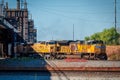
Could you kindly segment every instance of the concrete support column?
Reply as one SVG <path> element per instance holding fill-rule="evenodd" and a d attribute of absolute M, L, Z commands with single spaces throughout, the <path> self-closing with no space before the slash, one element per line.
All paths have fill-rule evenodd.
<path fill-rule="evenodd" d="M 17 33 L 14 32 L 13 36 L 14 34 L 14 43 L 13 41 L 14 47 L 14 57 L 17 57 Z"/>
<path fill-rule="evenodd" d="M 0 43 L 0 57 L 3 57 L 4 54 L 3 49 L 3 45 L 4 44 Z"/>
<path fill-rule="evenodd" d="M 8 46 L 8 56 L 10 57 L 12 54 L 12 43 L 9 43 Z"/>
<path fill-rule="evenodd" d="M 11 46 L 11 49 L 8 50 L 11 50 L 11 57 L 17 57 L 16 52 L 17 54 L 17 47 L 16 49 L 17 43 L 17 33 L 14 32 L 14 30 L 11 31 L 12 39 L 12 40 L 9 46 Z M 9 53 L 10 53 L 10 52 L 9 51 Z"/>

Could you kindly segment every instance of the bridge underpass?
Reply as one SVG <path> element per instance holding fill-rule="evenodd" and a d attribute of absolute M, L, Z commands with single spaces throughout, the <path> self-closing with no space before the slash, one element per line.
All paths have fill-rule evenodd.
<path fill-rule="evenodd" d="M 11 46 L 11 49 L 12 49 L 12 41 L 13 41 L 12 34 L 11 30 L 8 29 L 0 29 L 1 32 L 0 32 L 0 57 L 6 57 L 6 56 L 10 56 L 11 54 L 10 54 L 12 50 L 11 51 L 8 50 L 10 47 Z M 11 44 L 11 45 L 10 44 Z"/>
<path fill-rule="evenodd" d="M 0 57 L 14 57 L 15 55 L 15 51 L 16 53 L 15 48 L 17 41 L 18 36 L 17 35 L 18 31 L 14 28 L 15 27 L 11 25 L 7 20 L 2 17 L 0 17 Z"/>

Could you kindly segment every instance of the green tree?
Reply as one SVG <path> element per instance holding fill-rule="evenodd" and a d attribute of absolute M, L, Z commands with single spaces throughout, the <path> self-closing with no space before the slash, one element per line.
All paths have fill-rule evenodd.
<path fill-rule="evenodd" d="M 114 27 L 109 28 L 111 29 L 105 29 L 101 32 L 94 33 L 94 34 L 88 37 L 85 37 L 85 40 L 104 40 L 102 41 L 106 42 L 106 44 L 111 45 L 118 45 L 119 43 L 119 36 L 120 34 L 117 33 Z"/>
<path fill-rule="evenodd" d="M 90 37 L 86 36 L 88 37 L 85 37 L 86 42 L 87 41 L 90 40 Z"/>
<path fill-rule="evenodd" d="M 91 35 L 90 39 L 96 40 L 100 40 L 100 33 L 98 33 L 100 32 L 96 33 L 92 35 Z"/>

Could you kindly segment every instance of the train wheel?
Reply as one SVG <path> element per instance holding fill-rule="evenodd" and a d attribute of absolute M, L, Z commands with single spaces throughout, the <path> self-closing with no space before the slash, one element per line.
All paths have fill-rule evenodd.
<path fill-rule="evenodd" d="M 60 58 L 61 59 L 65 58 L 64 57 L 61 53 Z"/>
<path fill-rule="evenodd" d="M 62 56 L 63 55 L 59 54 L 59 58 L 61 61 L 62 57 Z"/>
<path fill-rule="evenodd" d="M 46 55 L 45 57 L 44 55 L 44 59 L 47 59 Z"/>
<path fill-rule="evenodd" d="M 82 54 L 80 54 L 80 60 L 82 58 Z"/>
<path fill-rule="evenodd" d="M 67 57 L 65 53 L 63 56 L 63 59 L 66 59 Z"/>
<path fill-rule="evenodd" d="M 50 59 L 53 60 L 55 59 L 54 56 L 50 56 Z"/>
<path fill-rule="evenodd" d="M 81 53 L 80 55 L 81 59 L 84 57 L 84 54 Z"/>
<path fill-rule="evenodd" d="M 59 55 L 59 59 L 62 59 L 62 55 L 60 53 Z"/>
<path fill-rule="evenodd" d="M 82 59 L 92 59 L 88 53 L 83 54 L 81 55 Z"/>
<path fill-rule="evenodd" d="M 108 58 L 106 52 L 104 55 L 104 60 L 107 60 Z"/>
<path fill-rule="evenodd" d="M 94 60 L 99 60 L 98 55 L 99 54 L 95 54 L 95 56 Z"/>
<path fill-rule="evenodd" d="M 99 56 L 100 60 L 107 60 L 107 55 L 105 54 L 100 54 Z"/>
<path fill-rule="evenodd" d="M 44 59 L 50 59 L 50 55 L 49 54 L 45 54 L 44 57 Z"/>
<path fill-rule="evenodd" d="M 57 59 L 59 59 L 59 54 L 58 54 L 54 57 Z"/>
<path fill-rule="evenodd" d="M 60 54 L 60 59 L 65 59 L 65 54 Z"/>
<path fill-rule="evenodd" d="M 61 54 L 56 54 L 55 58 L 57 59 L 61 59 L 62 58 Z"/>

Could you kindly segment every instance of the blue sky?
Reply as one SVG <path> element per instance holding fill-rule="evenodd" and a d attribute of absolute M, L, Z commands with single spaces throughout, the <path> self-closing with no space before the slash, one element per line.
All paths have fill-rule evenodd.
<path fill-rule="evenodd" d="M 35 28 L 37 28 L 37 39 L 38 41 L 45 40 L 52 40 L 50 39 L 59 40 L 72 40 L 73 38 L 73 25 L 74 23 L 74 27 L 75 35 L 74 33 L 75 39 L 76 40 L 83 40 L 84 38 L 84 37 L 92 35 L 93 33 L 100 32 L 104 29 L 107 28 L 113 27 L 114 25 L 114 0 L 26 0 L 28 3 L 28 8 L 30 15 L 31 13 L 35 24 Z M 117 1 L 117 26 L 120 27 L 120 1 L 118 0 Z M 9 7 L 12 8 L 16 8 L 16 0 L 4 0 L 9 2 Z"/>

